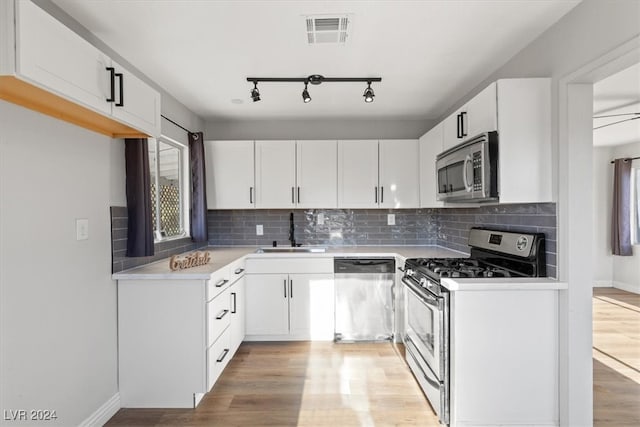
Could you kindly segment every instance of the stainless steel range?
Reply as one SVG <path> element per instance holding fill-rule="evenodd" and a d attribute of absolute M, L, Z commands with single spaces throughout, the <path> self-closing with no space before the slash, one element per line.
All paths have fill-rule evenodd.
<path fill-rule="evenodd" d="M 441 284 L 441 278 L 487 278 L 546 277 L 545 240 L 543 233 L 522 233 L 476 228 L 472 228 L 469 233 L 470 258 L 415 258 L 406 260 L 402 282 L 406 285 L 405 294 L 405 333 L 403 341 L 405 345 L 407 362 L 442 424 L 449 424 L 449 292 Z"/>

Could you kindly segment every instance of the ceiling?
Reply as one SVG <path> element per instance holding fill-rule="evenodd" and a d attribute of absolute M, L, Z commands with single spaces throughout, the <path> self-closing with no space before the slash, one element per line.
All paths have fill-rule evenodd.
<path fill-rule="evenodd" d="M 612 146 L 640 142 L 640 62 L 594 84 L 594 146 Z M 639 117 L 634 120 L 626 120 L 633 117 Z M 631 113 L 637 113 L 637 115 L 628 115 Z"/>
<path fill-rule="evenodd" d="M 343 118 L 348 119 L 435 119 L 580 2 L 576 0 L 497 0 L 437 1 L 433 0 L 393 1 L 283 1 L 127 0 L 52 0 L 58 6 L 192 111 L 206 120 Z M 245 77 L 304 77 L 318 73 L 327 77 L 382 77 L 382 82 L 373 84 L 376 96 L 374 103 L 363 103 L 364 83 L 327 83 L 309 88 L 313 101 L 305 105 L 302 100 L 303 83 L 260 83 L 262 101 L 253 103 L 249 97 L 252 86 Z M 308 45 L 305 15 L 348 14 L 351 30 L 345 45 L 329 44 Z"/>

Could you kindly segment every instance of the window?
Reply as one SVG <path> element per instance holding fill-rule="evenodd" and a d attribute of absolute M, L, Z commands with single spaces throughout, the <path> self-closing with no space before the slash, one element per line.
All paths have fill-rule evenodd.
<path fill-rule="evenodd" d="M 640 245 L 640 160 L 635 160 L 632 167 L 631 190 L 632 190 L 631 205 L 632 212 L 631 217 L 632 232 L 631 235 L 633 244 Z"/>
<path fill-rule="evenodd" d="M 151 184 L 152 212 L 152 217 L 155 241 L 160 241 L 187 236 L 188 224 L 188 208 L 188 192 L 186 188 L 187 179 L 185 173 L 189 169 L 185 163 L 188 157 L 187 147 L 164 136 L 159 139 L 149 139 L 149 156 Z"/>

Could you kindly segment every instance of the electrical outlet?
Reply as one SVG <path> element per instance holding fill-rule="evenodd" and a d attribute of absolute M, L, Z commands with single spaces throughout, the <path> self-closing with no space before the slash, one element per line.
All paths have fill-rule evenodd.
<path fill-rule="evenodd" d="M 89 224 L 88 219 L 84 218 L 80 218 L 82 219 L 76 219 L 76 240 L 80 241 L 81 240 L 87 240 L 89 237 Z"/>
<path fill-rule="evenodd" d="M 387 217 L 387 224 L 390 225 L 395 225 L 395 214 L 388 214 Z"/>
<path fill-rule="evenodd" d="M 256 235 L 261 236 L 264 234 L 263 231 L 263 226 L 262 224 L 258 224 L 257 226 L 256 224 Z"/>
<path fill-rule="evenodd" d="M 317 225 L 324 225 L 325 222 L 324 213 L 318 213 L 317 218 Z"/>

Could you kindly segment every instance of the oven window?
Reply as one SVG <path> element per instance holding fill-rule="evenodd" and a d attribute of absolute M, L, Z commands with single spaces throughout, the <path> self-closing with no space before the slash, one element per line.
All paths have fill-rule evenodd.
<path fill-rule="evenodd" d="M 434 336 L 435 330 L 436 313 L 418 299 L 410 295 L 407 301 L 407 319 L 409 326 L 423 345 L 425 346 L 432 356 L 435 354 L 434 344 L 435 338 Z"/>

